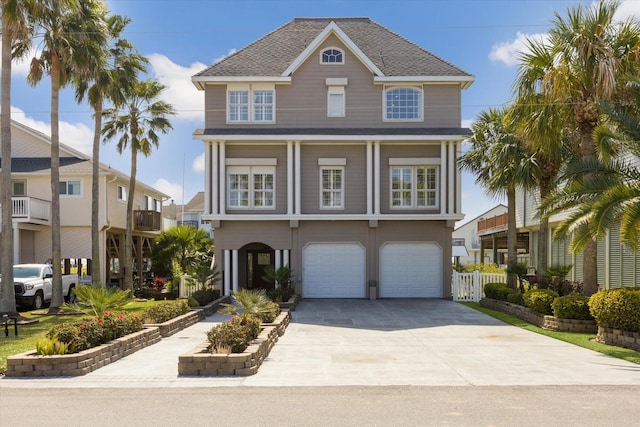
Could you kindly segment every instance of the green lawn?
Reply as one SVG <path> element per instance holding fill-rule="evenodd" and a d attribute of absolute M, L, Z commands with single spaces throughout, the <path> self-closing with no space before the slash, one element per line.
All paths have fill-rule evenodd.
<path fill-rule="evenodd" d="M 13 332 L 13 325 L 10 325 L 9 332 L 9 337 L 4 337 L 4 326 L 0 330 L 0 375 L 6 371 L 6 360 L 8 356 L 36 349 L 36 344 L 46 333 L 51 327 L 59 323 L 76 321 L 89 316 L 85 315 L 35 315 L 30 311 L 19 313 L 24 317 L 40 319 L 38 323 L 18 326 L 18 337 L 15 338 Z M 133 301 L 129 303 L 121 310 L 114 311 L 125 311 L 133 313 L 141 312 L 157 302 L 151 300 L 149 301 Z M 47 310 L 42 310 L 43 314 Z"/>
<path fill-rule="evenodd" d="M 604 354 L 631 362 L 636 364 L 640 364 L 640 353 L 633 350 L 599 343 L 594 341 L 595 335 L 591 334 L 579 333 L 558 332 L 546 330 L 525 321 L 502 312 L 489 309 L 481 306 L 477 303 L 460 303 L 509 324 L 537 333 L 595 351 Z"/>

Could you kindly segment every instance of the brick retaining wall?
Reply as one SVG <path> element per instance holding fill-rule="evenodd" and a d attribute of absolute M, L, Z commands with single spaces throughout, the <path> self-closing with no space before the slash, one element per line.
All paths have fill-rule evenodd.
<path fill-rule="evenodd" d="M 543 315 L 534 311 L 527 307 L 505 301 L 497 300 L 489 298 L 483 298 L 480 302 L 481 306 L 506 313 L 548 330 L 563 332 L 586 333 L 597 333 L 597 326 L 594 320 L 563 319 L 548 315 Z"/>
<path fill-rule="evenodd" d="M 5 375 L 9 377 L 42 377 L 65 376 L 78 376 L 86 374 L 116 361 L 124 357 L 161 340 L 159 328 L 150 328 L 113 340 L 108 343 L 74 354 L 41 356 L 32 351 L 7 357 L 7 369 Z"/>
<path fill-rule="evenodd" d="M 198 322 L 202 317 L 202 312 L 200 311 L 193 310 L 182 315 L 159 324 L 144 324 L 145 328 L 158 328 L 162 338 L 168 337 Z"/>
<path fill-rule="evenodd" d="M 244 352 L 227 354 L 213 354 L 208 351 L 209 342 L 205 341 L 193 350 L 189 352 L 179 356 L 178 369 L 178 375 L 207 376 L 221 376 L 225 375 L 246 376 L 256 374 L 258 369 L 277 341 L 279 336 L 283 335 L 290 321 L 290 311 L 283 311 L 272 324 L 263 324 L 263 328 L 257 339 L 253 340 Z"/>
<path fill-rule="evenodd" d="M 636 332 L 632 332 L 606 327 L 598 327 L 596 341 L 606 344 L 627 348 L 640 352 L 640 334 Z"/>

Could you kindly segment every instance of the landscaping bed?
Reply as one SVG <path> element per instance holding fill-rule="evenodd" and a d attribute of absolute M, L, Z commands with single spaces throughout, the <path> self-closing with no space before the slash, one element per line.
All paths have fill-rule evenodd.
<path fill-rule="evenodd" d="M 283 335 L 291 319 L 289 310 L 280 313 L 272 323 L 263 323 L 263 328 L 257 338 L 253 340 L 242 353 L 214 354 L 209 351 L 209 342 L 205 341 L 191 351 L 179 356 L 178 369 L 178 375 L 197 376 L 245 376 L 254 375 L 277 341 L 279 337 Z"/>
<path fill-rule="evenodd" d="M 594 335 L 598 330 L 595 320 L 586 320 L 564 319 L 549 315 L 544 315 L 536 312 L 527 307 L 505 301 L 488 298 L 483 298 L 480 302 L 481 306 L 491 309 L 501 311 L 536 325 L 544 329 L 561 332 L 593 333 Z"/>
<path fill-rule="evenodd" d="M 605 344 L 628 348 L 640 352 L 640 333 L 636 332 L 631 332 L 618 329 L 599 326 L 597 332 L 596 341 Z"/>
<path fill-rule="evenodd" d="M 5 374 L 8 377 L 44 377 L 77 376 L 83 375 L 114 362 L 124 357 L 161 340 L 160 333 L 158 327 L 152 327 L 111 341 L 105 344 L 76 353 L 60 355 L 40 356 L 35 351 L 31 351 L 7 357 L 7 370 Z"/>

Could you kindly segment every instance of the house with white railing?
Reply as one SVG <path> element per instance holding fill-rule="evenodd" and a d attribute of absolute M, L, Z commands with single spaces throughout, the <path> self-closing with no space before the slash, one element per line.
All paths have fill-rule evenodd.
<path fill-rule="evenodd" d="M 90 157 L 64 144 L 60 144 L 60 182 L 61 253 L 65 264 L 65 271 L 70 271 L 71 266 L 81 265 L 86 268 L 86 275 L 98 274 L 104 283 L 118 281 L 121 275 L 120 260 L 123 255 L 127 200 L 130 196 L 134 198 L 134 225 L 133 236 L 134 264 L 137 271 L 143 272 L 149 268 L 150 248 L 153 240 L 162 230 L 161 205 L 168 196 L 150 186 L 137 181 L 135 194 L 128 195 L 129 176 L 106 165 L 100 164 L 99 180 L 100 204 L 99 218 L 101 265 L 101 272 L 92 271 L 91 248 L 91 193 L 93 161 Z M 52 258 L 51 235 L 51 148 L 49 136 L 14 121 L 12 125 L 12 158 L 11 162 L 12 214 L 14 237 L 12 249 L 15 263 L 44 262 Z"/>

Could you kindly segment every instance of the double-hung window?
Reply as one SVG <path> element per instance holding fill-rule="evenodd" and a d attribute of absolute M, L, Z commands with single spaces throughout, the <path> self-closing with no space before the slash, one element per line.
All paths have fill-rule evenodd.
<path fill-rule="evenodd" d="M 338 166 L 325 166 L 320 168 L 321 194 L 321 209 L 344 209 L 344 167 Z"/>
<path fill-rule="evenodd" d="M 81 181 L 77 180 L 70 180 L 68 181 L 59 181 L 59 194 L 67 196 L 81 196 Z"/>
<path fill-rule="evenodd" d="M 228 194 L 228 208 L 248 208 L 271 209 L 275 208 L 274 200 L 275 198 L 275 168 L 270 166 L 231 166 L 227 168 Z"/>
<path fill-rule="evenodd" d="M 227 121 L 230 123 L 273 123 L 275 120 L 275 89 L 274 85 L 256 84 L 241 85 L 229 85 L 227 93 Z"/>
<path fill-rule="evenodd" d="M 384 119 L 398 121 L 417 121 L 423 119 L 422 94 L 422 90 L 418 88 L 406 87 L 391 87 L 384 90 Z"/>
<path fill-rule="evenodd" d="M 120 201 L 127 201 L 127 190 L 124 186 L 120 185 L 118 185 L 117 188 L 117 199 Z"/>
<path fill-rule="evenodd" d="M 391 181 L 391 208 L 436 208 L 438 205 L 438 199 L 437 194 L 438 184 L 437 179 L 438 175 L 436 166 L 406 166 L 392 166 L 390 171 Z"/>

